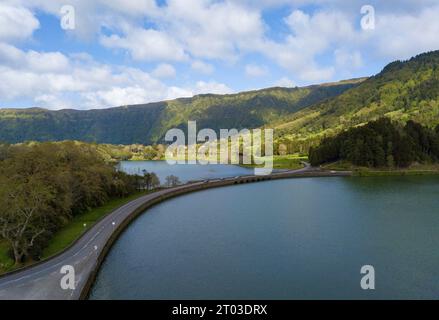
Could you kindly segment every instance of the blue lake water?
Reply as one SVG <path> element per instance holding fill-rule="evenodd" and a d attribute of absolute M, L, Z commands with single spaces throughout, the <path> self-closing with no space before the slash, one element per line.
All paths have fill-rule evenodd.
<path fill-rule="evenodd" d="M 196 165 L 182 164 L 170 165 L 165 161 L 125 161 L 120 163 L 120 169 L 125 172 L 131 174 L 143 174 L 143 170 L 156 173 L 162 183 L 168 175 L 174 175 L 178 177 L 182 183 L 194 180 L 199 180 L 231 177 L 243 175 L 250 175 L 254 174 L 254 169 L 231 165 L 217 165 L 213 164 L 205 165 Z"/>
<path fill-rule="evenodd" d="M 392 177 L 358 178 L 310 178 L 263 182 L 202 191 L 172 199 L 150 209 L 127 228 L 110 252 L 101 269 L 91 293 L 91 299 L 367 299 L 439 298 L 439 177 Z M 365 291 L 360 288 L 361 277 L 360 270 L 363 265 L 372 265 L 375 269 L 376 290 Z"/>

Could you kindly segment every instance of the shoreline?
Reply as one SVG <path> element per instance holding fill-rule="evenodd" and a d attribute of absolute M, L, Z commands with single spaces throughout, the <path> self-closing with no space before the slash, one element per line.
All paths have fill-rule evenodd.
<path fill-rule="evenodd" d="M 166 200 L 191 193 L 210 189 L 257 182 L 285 179 L 315 178 L 322 177 L 358 177 L 353 171 L 332 171 L 306 167 L 302 169 L 278 172 L 265 176 L 244 176 L 229 178 L 198 181 L 172 188 L 161 190 L 132 201 L 121 207 L 107 214 L 69 247 L 59 253 L 52 258 L 30 266 L 0 276 L 0 299 L 84 299 L 88 298 L 101 266 L 112 247 L 119 237 L 132 222 L 150 208 Z M 77 274 L 79 279 L 76 290 L 67 292 L 60 291 L 57 267 L 62 264 L 70 264 L 74 265 L 80 263 L 84 264 Z M 94 248 L 87 248 L 88 244 L 95 244 Z M 10 286 L 11 283 L 17 283 L 17 285 Z M 40 283 L 39 287 L 35 282 Z M 114 221 L 118 221 L 116 225 Z"/>
<path fill-rule="evenodd" d="M 439 175 L 439 170 L 406 170 L 382 171 L 378 170 L 376 171 L 353 171 L 353 176 L 358 177 L 388 177 L 415 176 L 434 176 Z"/>
<path fill-rule="evenodd" d="M 155 192 L 130 202 L 118 209 L 111 212 L 105 216 L 70 246 L 53 257 L 49 259 L 0 276 L 0 299 L 83 299 L 87 298 L 102 263 L 114 243 L 129 224 L 151 207 L 168 199 L 194 192 L 221 187 L 257 182 L 281 179 L 323 177 L 352 176 L 351 172 L 330 172 L 306 168 L 299 170 L 277 173 L 266 176 L 245 176 L 212 180 L 205 182 L 197 182 Z M 75 290 L 67 292 L 61 289 L 59 285 L 60 275 L 58 270 L 60 265 L 75 265 L 77 279 L 80 279 Z"/>
<path fill-rule="evenodd" d="M 323 177 L 348 177 L 352 176 L 352 172 L 346 171 L 331 172 L 325 171 L 317 171 L 293 172 L 289 171 L 287 172 L 279 172 L 266 176 L 244 176 L 237 178 L 213 179 L 212 182 L 204 183 L 196 188 L 168 194 L 143 205 L 142 208 L 139 208 L 130 214 L 130 215 L 112 235 L 106 244 L 100 255 L 95 269 L 89 277 L 83 289 L 79 298 L 81 300 L 85 300 L 89 298 L 92 288 L 95 282 L 101 266 L 104 262 L 109 252 L 114 244 L 129 225 L 141 215 L 148 213 L 145 211 L 167 200 L 205 190 L 251 183 L 284 179 L 314 178 Z"/>
<path fill-rule="evenodd" d="M 300 169 L 274 169 L 268 180 L 301 178 L 336 177 L 334 176 L 343 177 L 349 176 L 354 177 L 391 177 L 414 176 L 439 176 L 439 170 L 360 170 L 329 170 L 329 168 L 310 168 L 304 167 Z M 19 268 L 8 271 L 0 274 L 0 280 L 5 277 L 25 271 L 41 264 L 43 264 L 57 257 L 67 251 L 77 243 L 84 235 L 87 232 L 102 220 L 116 210 L 124 205 L 122 204 L 102 216 L 89 229 L 89 230 L 83 233 L 64 248 L 41 260 L 30 263 Z M 256 176 L 244 176 L 239 179 L 237 184 L 266 180 Z M 244 168 L 256 168 L 256 166 L 248 165 L 237 165 Z M 222 179 L 210 179 L 213 181 L 222 181 L 236 178 L 224 178 Z M 143 196 L 138 194 L 136 198 L 126 203 L 125 204 L 129 203 Z M 206 186 L 206 189 L 215 188 L 215 186 Z M 146 160 L 149 161 L 164 161 L 162 160 Z M 296 172 L 301 170 L 307 170 L 304 172 Z M 245 180 L 252 180 L 252 181 L 243 182 Z M 161 189 L 153 192 L 152 195 Z M 251 179 L 256 177 L 256 181 Z"/>
<path fill-rule="evenodd" d="M 73 245 L 60 252 L 52 258 L 10 273 L 0 275 L 0 299 L 30 299 L 83 300 L 89 297 L 99 271 L 113 245 L 130 224 L 150 208 L 167 200 L 191 193 L 210 189 L 250 183 L 284 179 L 316 178 L 323 177 L 358 177 L 353 171 L 333 171 L 316 168 L 306 167 L 302 169 L 278 172 L 265 176 L 243 176 L 194 182 L 176 187 L 160 190 L 141 197 L 128 203 L 104 216 L 84 234 L 76 240 Z M 62 276 L 59 272 L 59 265 L 73 265 L 79 270 L 76 274 L 78 280 L 76 290 L 66 291 L 60 290 L 59 281 Z"/>
<path fill-rule="evenodd" d="M 356 167 L 350 166 L 352 167 L 336 167 L 338 166 L 331 167 L 331 164 L 325 165 L 320 168 L 321 171 L 352 172 L 352 176 L 358 177 L 381 176 L 404 176 L 439 175 L 439 165 L 431 169 L 419 169 L 415 168 L 411 169 L 375 169 Z M 273 167 L 273 173 L 277 173 L 293 171 L 302 169 L 307 168 L 303 165 L 297 168 L 279 167 Z M 256 165 L 232 164 L 228 165 L 236 166 L 247 169 L 254 169 L 259 167 Z M 166 160 L 159 159 L 161 160 L 123 160 L 129 162 L 166 162 Z"/>

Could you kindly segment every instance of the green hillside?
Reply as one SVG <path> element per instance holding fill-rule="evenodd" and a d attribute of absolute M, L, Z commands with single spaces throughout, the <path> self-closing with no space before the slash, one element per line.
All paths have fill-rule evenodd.
<path fill-rule="evenodd" d="M 372 121 L 365 125 L 360 127 L 351 128 L 333 137 L 325 138 L 319 146 L 310 149 L 309 158 L 311 164 L 315 166 L 333 162 L 341 161 L 348 162 L 356 166 L 364 167 L 385 168 L 404 168 L 416 163 L 430 164 L 439 162 L 439 125 L 434 129 L 428 128 L 410 120 L 403 126 L 396 123 L 392 123 L 388 118 L 382 118 L 376 121 Z"/>
<path fill-rule="evenodd" d="M 367 123 L 384 116 L 396 121 L 405 122 L 409 120 L 413 120 L 429 127 L 433 127 L 439 124 L 439 51 L 419 55 L 407 61 L 400 61 L 394 62 L 385 67 L 381 73 L 368 79 L 357 86 L 332 99 L 317 104 L 293 114 L 285 123 L 276 126 L 276 134 L 279 141 L 289 145 L 289 149 L 306 148 L 316 143 L 325 136 L 332 136 L 346 129 Z"/>
<path fill-rule="evenodd" d="M 50 111 L 42 109 L 0 109 L 0 141 L 14 143 L 31 140 L 42 141 L 77 140 L 89 142 L 120 144 L 132 144 L 137 143 L 150 144 L 161 142 L 168 129 L 175 128 L 185 128 L 188 120 L 197 120 L 199 128 L 226 129 L 256 128 L 269 123 L 280 123 L 286 117 L 306 107 L 336 96 L 357 85 L 362 79 L 337 83 L 297 88 L 274 88 L 229 95 L 202 95 L 169 101 L 101 110 L 92 110 L 86 111 L 70 110 Z"/>

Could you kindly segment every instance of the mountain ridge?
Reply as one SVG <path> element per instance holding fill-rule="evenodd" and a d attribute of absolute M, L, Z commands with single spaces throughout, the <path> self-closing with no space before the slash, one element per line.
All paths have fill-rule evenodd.
<path fill-rule="evenodd" d="M 176 127 L 184 129 L 188 120 L 197 120 L 200 127 L 211 128 L 218 130 L 222 128 L 256 128 L 267 124 L 315 103 L 337 95 L 357 85 L 363 79 L 354 79 L 337 83 L 291 88 L 275 87 L 225 95 L 205 94 L 192 97 L 128 106 L 123 106 L 104 109 L 79 110 L 75 109 L 48 110 L 43 108 L 11 109 L 0 109 L 0 141 L 15 143 L 31 140 L 44 141 L 77 140 L 102 143 L 123 144 L 141 143 L 146 144 L 158 143 L 162 140 L 167 130 Z"/>
<path fill-rule="evenodd" d="M 344 80 L 330 82 L 326 82 L 318 84 L 314 84 L 303 86 L 288 87 L 276 86 L 264 88 L 248 90 L 232 93 L 219 94 L 211 93 L 203 93 L 195 95 L 191 97 L 180 97 L 176 98 L 137 104 L 116 106 L 101 108 L 82 109 L 72 108 L 52 109 L 41 107 L 36 106 L 30 107 L 0 107 L 0 111 L 7 110 L 19 111 L 30 110 L 39 110 L 55 112 L 62 111 L 86 111 L 105 110 L 121 108 L 128 108 L 137 107 L 157 104 L 158 103 L 164 103 L 168 102 L 177 101 L 191 100 L 196 98 L 215 97 L 229 97 L 238 96 L 244 94 L 248 94 L 255 93 L 264 92 L 272 90 L 288 90 L 305 89 L 317 87 L 334 86 L 334 85 L 358 83 L 366 80 L 370 77 L 357 77 L 359 78 L 342 79 Z"/>

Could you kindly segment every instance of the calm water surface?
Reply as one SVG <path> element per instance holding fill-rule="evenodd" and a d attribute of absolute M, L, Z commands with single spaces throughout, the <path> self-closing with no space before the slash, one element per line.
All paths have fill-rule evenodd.
<path fill-rule="evenodd" d="M 115 244 L 104 263 L 91 294 L 91 299 L 256 299 L 355 298 L 364 299 L 439 298 L 439 177 L 384 177 L 380 178 L 314 178 L 273 181 L 208 190 L 176 198 L 152 208 L 133 223 Z M 376 272 L 376 291 L 364 291 L 360 289 L 360 268 L 364 265 L 374 265 Z"/>
<path fill-rule="evenodd" d="M 178 176 L 182 183 L 192 180 L 199 180 L 221 178 L 232 177 L 242 175 L 254 175 L 254 169 L 239 167 L 241 166 L 229 165 L 216 165 L 212 164 L 206 165 L 170 165 L 165 161 L 123 161 L 120 165 L 121 170 L 129 174 L 137 174 L 141 175 L 143 170 L 156 173 L 162 183 L 164 182 L 167 176 L 172 175 Z"/>

